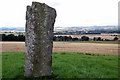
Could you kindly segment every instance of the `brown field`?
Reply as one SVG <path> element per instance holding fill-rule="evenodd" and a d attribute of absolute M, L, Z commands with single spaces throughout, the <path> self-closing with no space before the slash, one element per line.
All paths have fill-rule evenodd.
<path fill-rule="evenodd" d="M 53 52 L 75 52 L 90 53 L 94 53 L 109 54 L 118 54 L 118 44 L 110 44 L 96 43 L 82 43 L 68 42 L 54 42 Z M 21 51 L 25 51 L 25 43 L 23 42 L 0 42 L 0 46 L 1 44 L 2 46 L 0 50 L 2 49 L 2 52 L 10 52 Z"/>

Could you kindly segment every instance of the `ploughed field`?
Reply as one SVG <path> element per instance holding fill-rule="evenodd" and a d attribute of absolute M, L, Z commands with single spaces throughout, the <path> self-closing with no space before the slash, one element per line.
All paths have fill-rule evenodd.
<path fill-rule="evenodd" d="M 87 42 L 83 43 L 85 42 L 81 43 L 83 42 L 54 42 L 53 45 L 53 52 L 75 52 L 90 53 L 94 53 L 109 54 L 118 54 L 118 44 L 114 44 L 112 43 L 108 44 L 104 43 L 106 44 L 102 43 L 88 43 L 90 42 L 86 43 Z M 23 42 L 0 42 L 0 45 L 2 45 L 2 47 L 0 47 L 1 48 L 0 51 L 2 48 L 2 52 L 15 52 L 20 51 L 24 52 L 25 50 L 25 43 Z"/>

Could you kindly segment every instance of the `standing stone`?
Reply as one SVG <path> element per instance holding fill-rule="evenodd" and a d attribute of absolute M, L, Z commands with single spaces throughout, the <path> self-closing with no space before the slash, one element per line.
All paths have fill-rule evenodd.
<path fill-rule="evenodd" d="M 56 15 L 56 12 L 54 8 L 52 8 L 45 4 L 44 3 L 32 2 L 32 6 L 27 6 L 26 17 L 26 38 L 25 43 L 26 47 L 25 60 L 24 66 L 25 74 L 23 75 L 28 76 L 38 77 L 43 76 L 47 76 L 51 75 L 52 70 L 51 65 L 52 67 L 52 56 L 53 40 L 53 32 Z"/>

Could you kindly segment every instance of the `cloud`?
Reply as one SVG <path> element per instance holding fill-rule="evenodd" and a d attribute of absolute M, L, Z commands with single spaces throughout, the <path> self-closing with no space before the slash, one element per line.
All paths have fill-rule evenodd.
<path fill-rule="evenodd" d="M 61 26 L 65 27 L 70 26 L 82 26 L 99 25 L 108 25 L 117 24 L 118 16 L 118 1 L 120 0 L 68 0 L 70 1 L 66 0 L 36 0 L 34 1 L 45 3 L 52 7 L 54 7 L 57 11 L 57 16 L 55 26 Z M 0 16 L 0 27 L 7 26 L 25 26 L 25 18 L 26 6 L 32 4 L 32 0 L 2 0 L 0 4 L 1 15 Z"/>

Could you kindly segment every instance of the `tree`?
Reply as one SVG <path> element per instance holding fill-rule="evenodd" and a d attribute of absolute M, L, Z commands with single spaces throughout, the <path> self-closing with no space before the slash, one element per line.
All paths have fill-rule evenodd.
<path fill-rule="evenodd" d="M 118 37 L 114 37 L 114 41 L 117 41 L 118 39 Z"/>
<path fill-rule="evenodd" d="M 73 41 L 78 41 L 78 38 L 72 38 Z"/>
<path fill-rule="evenodd" d="M 23 35 L 18 35 L 18 40 L 21 41 L 25 41 L 25 36 Z"/>
<path fill-rule="evenodd" d="M 98 36 L 97 41 L 101 41 L 102 40 L 100 36 L 99 38 Z"/>
<path fill-rule="evenodd" d="M 15 41 L 15 38 L 14 34 L 10 34 L 6 36 L 8 38 L 5 40 L 10 41 Z"/>
<path fill-rule="evenodd" d="M 96 41 L 96 37 L 94 37 L 93 40 Z"/>
<path fill-rule="evenodd" d="M 55 35 L 53 38 L 53 41 L 56 41 L 57 37 Z"/>
<path fill-rule="evenodd" d="M 96 41 L 102 41 L 101 37 L 94 37 L 93 40 Z"/>
<path fill-rule="evenodd" d="M 89 41 L 89 37 L 85 36 L 82 36 L 81 39 L 83 41 Z"/>
<path fill-rule="evenodd" d="M 6 35 L 4 34 L 0 34 L 0 41 L 5 41 L 6 39 Z"/>
<path fill-rule="evenodd" d="M 70 35 L 68 38 L 68 41 L 72 41 L 72 37 Z"/>

